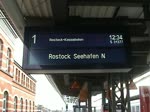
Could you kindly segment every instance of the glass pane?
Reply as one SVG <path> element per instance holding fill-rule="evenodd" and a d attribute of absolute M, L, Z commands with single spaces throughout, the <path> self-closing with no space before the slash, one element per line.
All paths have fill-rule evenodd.
<path fill-rule="evenodd" d="M 15 112 L 17 112 L 17 97 L 15 97 L 14 102 L 14 108 Z"/>
<path fill-rule="evenodd" d="M 6 109 L 6 99 L 4 97 L 3 102 L 3 109 Z"/>
<path fill-rule="evenodd" d="M 3 43 L 1 39 L 0 42 L 0 50 L 2 50 Z"/>
<path fill-rule="evenodd" d="M 135 112 L 135 108 L 136 107 L 132 106 L 132 112 Z"/>
<path fill-rule="evenodd" d="M 23 111 L 23 100 L 21 98 L 21 112 Z"/>
<path fill-rule="evenodd" d="M 9 63 L 9 59 L 7 57 L 6 62 L 6 67 L 8 71 Z"/>
<path fill-rule="evenodd" d="M 10 59 L 10 54 L 11 52 L 9 48 L 7 51 L 7 55 Z"/>
<path fill-rule="evenodd" d="M 136 112 L 139 112 L 139 106 L 136 106 Z"/>

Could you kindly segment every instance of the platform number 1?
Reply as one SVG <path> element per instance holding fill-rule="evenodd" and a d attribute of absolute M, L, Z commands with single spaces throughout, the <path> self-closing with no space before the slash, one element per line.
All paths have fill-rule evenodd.
<path fill-rule="evenodd" d="M 34 35 L 32 36 L 33 40 L 33 43 L 36 44 L 36 35 Z"/>

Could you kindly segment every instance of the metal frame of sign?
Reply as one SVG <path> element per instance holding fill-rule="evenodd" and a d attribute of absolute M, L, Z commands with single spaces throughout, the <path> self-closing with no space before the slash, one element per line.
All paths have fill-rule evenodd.
<path fill-rule="evenodd" d="M 128 72 L 130 69 L 130 51 L 129 53 L 130 44 L 128 32 L 126 27 L 113 27 L 107 26 L 109 27 L 57 27 L 53 28 L 47 27 L 43 28 L 39 27 L 25 27 L 24 47 L 23 64 L 23 69 L 30 73 L 54 73 L 61 72 L 68 73 L 72 72 L 74 73 L 81 72 L 85 73 L 86 71 L 91 72 Z"/>

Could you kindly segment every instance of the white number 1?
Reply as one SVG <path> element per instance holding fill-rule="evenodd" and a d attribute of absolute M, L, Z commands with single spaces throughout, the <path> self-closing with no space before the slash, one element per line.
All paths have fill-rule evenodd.
<path fill-rule="evenodd" d="M 36 35 L 33 35 L 32 38 L 34 39 L 33 43 L 36 44 Z"/>

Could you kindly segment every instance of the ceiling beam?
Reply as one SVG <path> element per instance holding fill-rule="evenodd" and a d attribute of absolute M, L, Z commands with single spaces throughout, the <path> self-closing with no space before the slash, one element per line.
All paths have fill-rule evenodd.
<path fill-rule="evenodd" d="M 147 53 L 148 54 L 150 46 L 150 41 L 146 41 L 146 39 L 144 43 L 144 41 L 139 42 L 131 43 L 131 50 L 133 53 L 137 52 L 135 53 L 140 52 L 146 52 L 143 54 Z"/>
<path fill-rule="evenodd" d="M 123 16 L 115 18 L 84 18 L 77 16 L 71 16 L 70 18 L 69 16 L 68 23 L 68 24 L 77 25 L 102 25 L 100 24 L 104 25 L 108 25 L 108 24 L 112 25 L 116 25 L 116 23 L 119 24 L 119 23 L 122 24 L 126 24 L 127 26 L 127 23 L 133 23 L 131 24 L 138 23 L 145 23 L 146 21 L 150 21 L 150 18 L 141 19 L 124 17 L 125 16 L 121 17 Z"/>
<path fill-rule="evenodd" d="M 68 19 L 68 23 L 64 24 L 67 25 L 74 25 L 72 26 L 76 25 L 80 26 L 89 25 L 98 25 L 98 26 L 102 24 L 103 25 L 108 25 L 109 22 L 111 26 L 111 24 L 114 25 L 112 24 L 116 25 L 116 23 L 121 23 L 126 22 L 124 23 L 129 23 L 131 24 L 127 24 L 125 25 L 132 26 L 135 28 L 132 28 L 136 30 L 138 26 L 142 26 L 140 28 L 144 29 L 143 28 L 145 27 L 143 26 L 146 21 L 150 21 L 150 19 L 140 19 L 130 18 L 124 17 L 108 18 L 84 18 L 78 17 L 72 16 L 74 17 L 69 17 Z M 57 22 L 52 18 L 48 18 L 32 17 L 26 17 L 26 23 L 27 21 L 26 25 L 29 26 L 36 25 L 36 27 L 39 23 L 40 24 L 47 26 L 50 25 L 54 25 L 54 21 Z M 136 24 L 138 23 L 139 23 L 137 27 Z"/>
<path fill-rule="evenodd" d="M 33 17 L 26 17 L 26 26 L 35 27 L 35 26 L 38 27 L 45 27 L 43 26 L 47 27 L 48 26 L 49 27 L 54 26 L 54 20 L 51 18 L 47 18 Z"/>
<path fill-rule="evenodd" d="M 118 6 L 115 10 L 113 16 L 113 18 L 116 18 L 120 9 L 120 6 Z"/>
<path fill-rule="evenodd" d="M 145 67 L 148 66 L 146 57 L 148 56 L 138 53 L 140 54 L 134 54 L 137 56 L 132 56 L 131 59 L 131 63 L 133 67 L 141 66 Z M 138 55 L 139 55 L 139 56 L 138 57 Z"/>
<path fill-rule="evenodd" d="M 149 66 L 137 66 L 133 68 L 129 73 L 130 75 L 131 73 L 134 78 L 137 77 L 141 76 L 142 75 L 148 71 L 149 71 Z"/>
<path fill-rule="evenodd" d="M 140 43 L 141 46 L 143 44 L 139 42 L 146 42 L 147 43 L 148 41 L 148 46 L 150 44 L 150 38 L 149 37 L 145 35 L 146 36 L 142 35 L 144 36 L 140 35 L 142 36 L 133 36 L 135 35 L 131 36 L 131 40 L 130 38 L 132 44 L 133 43 Z M 150 47 L 150 46 L 149 46 L 146 47 Z"/>
<path fill-rule="evenodd" d="M 148 4 L 144 4 L 143 9 L 144 14 L 144 18 L 150 18 L 150 5 Z"/>
<path fill-rule="evenodd" d="M 143 4 L 150 4 L 150 1 L 148 0 L 69 0 L 69 5 L 72 6 L 127 6 L 131 7 L 129 6 L 134 7 L 141 6 L 142 8 Z"/>
<path fill-rule="evenodd" d="M 66 21 L 69 14 L 67 3 L 67 0 L 51 0 L 51 5 L 52 9 L 53 17 L 54 20 L 56 25 L 59 24 L 64 24 Z"/>
<path fill-rule="evenodd" d="M 13 27 L 14 29 L 21 39 L 22 40 L 23 40 L 24 30 L 25 23 L 24 18 L 21 12 L 20 11 L 20 10 L 16 2 L 16 0 L 1 0 L 0 2 L 0 6 L 6 17 L 10 23 Z"/>

